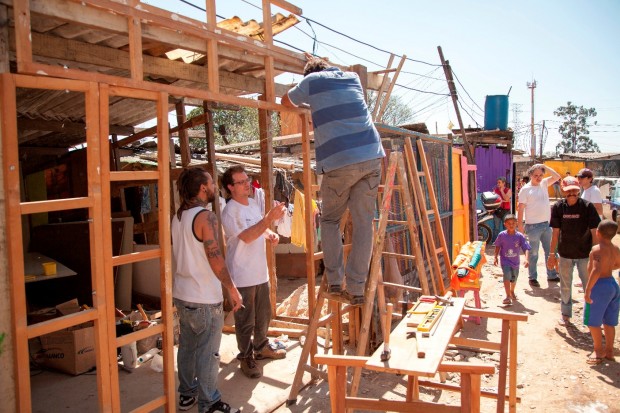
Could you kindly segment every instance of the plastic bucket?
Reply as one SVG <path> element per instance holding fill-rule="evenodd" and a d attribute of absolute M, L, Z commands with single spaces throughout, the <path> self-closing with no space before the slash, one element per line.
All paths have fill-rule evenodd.
<path fill-rule="evenodd" d="M 508 99 L 508 95 L 487 95 L 485 102 L 485 109 L 484 130 L 507 130 L 508 122 L 508 114 L 509 108 Z"/>

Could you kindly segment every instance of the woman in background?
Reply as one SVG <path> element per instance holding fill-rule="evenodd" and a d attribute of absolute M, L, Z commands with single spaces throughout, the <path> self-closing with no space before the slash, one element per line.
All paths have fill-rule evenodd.
<path fill-rule="evenodd" d="M 505 229 L 503 223 L 503 219 L 505 215 L 511 213 L 511 201 L 512 193 L 511 189 L 507 187 L 506 177 L 501 176 L 497 178 L 497 184 L 493 191 L 495 193 L 500 196 L 501 203 L 499 208 L 495 211 L 494 216 L 494 220 L 493 241 L 501 231 Z"/>

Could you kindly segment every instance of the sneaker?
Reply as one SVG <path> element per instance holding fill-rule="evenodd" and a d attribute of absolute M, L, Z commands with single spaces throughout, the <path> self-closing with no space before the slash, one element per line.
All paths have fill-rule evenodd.
<path fill-rule="evenodd" d="M 206 413 L 239 413 L 240 411 L 239 409 L 231 407 L 230 405 L 226 403 L 219 400 L 206 411 Z"/>
<path fill-rule="evenodd" d="M 255 352 L 255 357 L 257 360 L 270 359 L 282 359 L 286 357 L 286 351 L 282 349 L 274 349 L 270 343 L 266 344 L 260 352 Z"/>
<path fill-rule="evenodd" d="M 349 291 L 345 291 L 342 293 L 342 297 L 348 301 L 353 306 L 359 306 L 364 304 L 365 303 L 365 299 L 364 295 L 354 295 L 348 292 Z"/>
<path fill-rule="evenodd" d="M 262 374 L 253 356 L 242 358 L 240 360 L 240 367 L 244 374 L 249 378 L 261 378 Z"/>
<path fill-rule="evenodd" d="M 570 317 L 569 317 L 562 315 L 562 317 L 558 320 L 558 324 L 562 326 L 566 326 L 566 325 L 570 324 Z"/>
<path fill-rule="evenodd" d="M 533 287 L 540 287 L 540 286 L 539 282 L 535 279 L 530 279 L 529 281 L 529 285 Z"/>
<path fill-rule="evenodd" d="M 560 282 L 560 277 L 557 276 L 553 278 L 548 278 L 547 281 L 550 282 Z"/>
<path fill-rule="evenodd" d="M 197 402 L 197 398 L 193 396 L 186 396 L 180 395 L 179 400 L 178 406 L 179 410 L 184 411 L 191 409 Z"/>
<path fill-rule="evenodd" d="M 329 285 L 327 291 L 330 294 L 337 295 L 341 295 L 342 293 L 342 286 L 339 284 L 332 284 L 334 285 Z"/>

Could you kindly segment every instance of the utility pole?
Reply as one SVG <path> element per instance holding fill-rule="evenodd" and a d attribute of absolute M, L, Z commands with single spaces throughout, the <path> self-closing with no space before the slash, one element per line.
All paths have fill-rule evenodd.
<path fill-rule="evenodd" d="M 441 47 L 439 45 L 437 48 L 453 103 L 457 118 L 461 134 L 465 156 L 469 165 L 475 165 L 475 156 L 474 147 L 469 140 L 465 131 L 457 101 L 458 98 L 449 61 L 445 60 Z M 476 178 L 474 174 L 468 172 L 468 193 L 470 201 L 469 206 L 470 240 L 477 239 L 477 235 L 476 222 L 477 218 L 476 211 Z"/>
<path fill-rule="evenodd" d="M 540 148 L 539 155 L 542 160 L 543 153 L 544 141 L 545 122 L 543 119 L 542 124 L 540 138 Z"/>
<path fill-rule="evenodd" d="M 534 90 L 537 85 L 536 79 L 531 82 L 527 82 L 527 86 L 531 91 L 531 141 L 530 152 L 532 160 L 535 158 L 536 150 L 536 139 L 534 127 Z"/>

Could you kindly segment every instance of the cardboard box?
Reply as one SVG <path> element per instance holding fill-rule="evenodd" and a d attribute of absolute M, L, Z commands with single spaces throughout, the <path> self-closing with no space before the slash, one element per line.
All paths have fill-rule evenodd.
<path fill-rule="evenodd" d="M 76 375 L 89 371 L 96 365 L 94 333 L 94 328 L 91 321 L 67 329 L 54 332 L 40 337 L 41 343 L 41 350 L 37 358 L 46 366 L 71 374 Z M 63 303 L 59 304 L 55 308 L 59 316 L 62 316 L 75 313 L 81 310 L 77 298 Z"/>
<path fill-rule="evenodd" d="M 96 365 L 94 333 L 94 328 L 93 326 L 63 330 L 44 335 L 40 337 L 42 346 L 41 355 L 41 360 L 44 365 L 70 374 L 77 375 L 89 371 Z"/>

